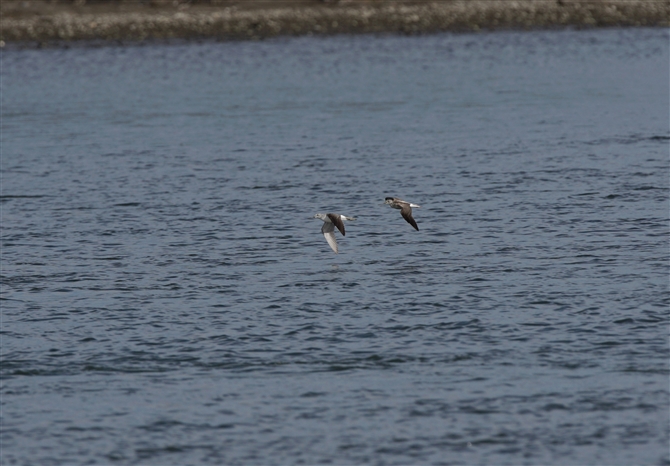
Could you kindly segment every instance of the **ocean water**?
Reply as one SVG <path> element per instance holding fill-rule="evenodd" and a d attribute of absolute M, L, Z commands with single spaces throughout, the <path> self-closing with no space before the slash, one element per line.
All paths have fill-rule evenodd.
<path fill-rule="evenodd" d="M 3 465 L 137 464 L 146 465 L 428 464 L 450 465 L 669 465 L 669 421 L 669 37 L 667 29 L 606 29 L 426 35 L 283 38 L 258 42 L 147 43 L 143 45 L 3 50 L 1 57 L 1 415 L 0 460 Z M 335 255 L 321 234 L 317 211 L 354 215 Z M 382 202 L 387 195 L 414 201 L 418 232 Z"/>

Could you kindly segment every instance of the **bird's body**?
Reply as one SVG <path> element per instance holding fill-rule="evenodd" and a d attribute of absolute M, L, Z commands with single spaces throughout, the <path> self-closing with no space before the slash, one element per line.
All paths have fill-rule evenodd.
<path fill-rule="evenodd" d="M 390 197 L 385 197 L 385 204 L 387 204 L 391 207 L 400 210 L 403 218 L 419 232 L 419 229 L 416 222 L 412 216 L 412 207 L 420 208 L 420 206 L 415 204 L 404 201 L 398 198 Z"/>
<path fill-rule="evenodd" d="M 324 223 L 321 230 L 328 243 L 335 253 L 338 253 L 338 248 L 334 232 L 336 226 L 342 235 L 345 236 L 344 220 L 351 221 L 356 219 L 353 217 L 347 217 L 343 215 L 331 213 L 324 214 L 322 213 L 316 213 L 313 218 L 320 218 Z"/>

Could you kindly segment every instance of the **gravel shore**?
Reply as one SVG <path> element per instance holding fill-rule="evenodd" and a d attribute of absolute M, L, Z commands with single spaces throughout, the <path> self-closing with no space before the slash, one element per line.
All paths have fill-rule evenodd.
<path fill-rule="evenodd" d="M 363 33 L 426 33 L 442 31 L 475 31 L 485 29 L 523 29 L 561 27 L 638 26 L 668 26 L 670 22 L 670 0 L 595 0 L 587 1 L 565 0 L 449 0 L 435 1 L 367 0 L 334 1 L 306 0 L 245 1 L 213 0 L 209 3 L 185 3 L 150 0 L 145 3 L 118 1 L 88 3 L 84 0 L 62 3 L 33 0 L 3 0 L 0 24 L 0 46 L 9 43 L 44 43 L 70 41 L 138 41 L 149 39 L 192 39 L 199 38 L 232 39 L 258 39 L 284 35 Z"/>

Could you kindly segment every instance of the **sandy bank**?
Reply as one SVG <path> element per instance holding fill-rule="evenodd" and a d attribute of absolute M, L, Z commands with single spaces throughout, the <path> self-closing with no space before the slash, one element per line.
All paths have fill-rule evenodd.
<path fill-rule="evenodd" d="M 3 0 L 0 24 L 0 39 L 4 42 L 38 42 L 89 40 L 122 40 L 215 38 L 220 39 L 254 39 L 285 35 L 360 33 L 425 33 L 441 31 L 469 31 L 485 29 L 518 29 L 572 26 L 577 27 L 620 26 L 669 26 L 670 0 L 449 0 L 434 1 L 356 0 L 333 2 L 314 0 L 237 1 L 215 0 L 209 4 L 168 2 L 155 0 L 144 3 L 118 1 L 91 4 L 78 0 L 73 3 L 56 3 L 39 0 Z"/>

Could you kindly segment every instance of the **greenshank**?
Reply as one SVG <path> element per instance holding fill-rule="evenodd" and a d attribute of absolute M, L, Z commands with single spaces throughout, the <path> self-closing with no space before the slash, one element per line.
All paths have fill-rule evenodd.
<path fill-rule="evenodd" d="M 385 204 L 387 204 L 391 207 L 395 209 L 399 209 L 401 214 L 404 219 L 418 231 L 419 229 L 415 221 L 412 216 L 412 207 L 420 208 L 420 206 L 412 203 L 407 202 L 397 198 L 391 197 L 385 197 Z"/>
<path fill-rule="evenodd" d="M 355 217 L 347 217 L 343 215 L 331 213 L 326 214 L 320 213 L 316 213 L 313 218 L 320 218 L 324 223 L 321 230 L 328 243 L 335 253 L 338 253 L 338 248 L 334 232 L 336 226 L 343 236 L 345 236 L 344 220 L 349 221 L 355 220 Z"/>

